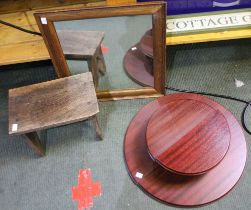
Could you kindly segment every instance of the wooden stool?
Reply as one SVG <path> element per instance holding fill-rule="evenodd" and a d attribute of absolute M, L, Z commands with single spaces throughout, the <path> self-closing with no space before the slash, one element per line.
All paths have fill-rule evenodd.
<path fill-rule="evenodd" d="M 103 55 L 101 48 L 101 44 L 104 38 L 104 32 L 96 31 L 80 31 L 62 30 L 58 30 L 57 32 L 60 42 L 62 48 L 65 56 L 67 59 L 76 60 L 84 60 L 88 62 L 88 67 L 90 72 L 92 72 L 94 80 L 95 87 L 99 86 L 98 85 L 99 77 L 99 71 L 103 74 L 105 73 L 106 69 L 105 61 Z"/>
<path fill-rule="evenodd" d="M 45 148 L 41 143 L 37 134 L 37 131 L 45 129 L 68 124 L 88 119 L 91 119 L 96 130 L 97 136 L 102 140 L 102 134 L 96 115 L 99 111 L 99 109 L 91 72 L 85 73 L 46 82 L 41 83 L 18 88 L 9 90 L 9 134 L 22 134 L 25 138 L 28 144 L 37 154 L 41 156 L 45 155 Z"/>

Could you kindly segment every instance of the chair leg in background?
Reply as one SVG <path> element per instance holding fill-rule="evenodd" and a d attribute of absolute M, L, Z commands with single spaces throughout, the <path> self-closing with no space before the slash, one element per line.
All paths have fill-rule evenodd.
<path fill-rule="evenodd" d="M 32 133 L 27 133 L 22 135 L 25 139 L 27 144 L 31 147 L 36 154 L 40 156 L 45 156 L 45 147 L 41 142 L 38 136 L 37 132 L 30 132 Z"/>
<path fill-rule="evenodd" d="M 103 140 L 103 134 L 98 122 L 97 116 L 96 115 L 90 119 L 92 122 L 94 129 L 95 127 L 97 137 L 101 140 Z"/>

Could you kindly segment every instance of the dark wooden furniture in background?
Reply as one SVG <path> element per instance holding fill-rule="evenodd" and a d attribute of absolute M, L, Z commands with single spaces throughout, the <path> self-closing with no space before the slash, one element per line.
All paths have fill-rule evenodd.
<path fill-rule="evenodd" d="M 153 41 L 152 30 L 148 30 L 143 36 L 137 44 L 129 49 L 126 54 L 123 61 L 124 70 L 130 78 L 139 84 L 143 85 L 144 86 L 149 86 L 153 87 L 154 85 L 154 78 L 153 63 L 154 59 L 153 50 Z"/>
<path fill-rule="evenodd" d="M 97 136 L 102 139 L 102 133 L 98 123 L 96 115 L 99 111 L 98 105 L 91 72 L 80 74 L 69 77 L 27 86 L 9 90 L 9 134 L 21 134 L 26 138 L 27 142 L 34 150 L 37 154 L 41 156 L 45 155 L 45 148 L 40 141 L 37 134 L 37 131 L 62 125 L 64 125 L 88 119 L 92 120 L 97 133 Z"/>
<path fill-rule="evenodd" d="M 165 41 L 166 29 L 166 17 L 165 10 L 166 4 L 163 2 L 153 2 L 147 3 L 129 5 L 125 5 L 114 7 L 107 7 L 87 8 L 56 11 L 35 13 L 34 15 L 45 42 L 56 71 L 59 78 L 60 77 L 65 77 L 71 75 L 60 44 L 54 24 L 53 22 L 86 19 L 93 19 L 113 17 L 124 16 L 147 15 L 152 15 L 153 50 L 154 56 L 153 63 L 154 87 L 131 88 L 114 90 L 101 91 L 97 91 L 97 98 L 103 100 L 111 100 L 128 99 L 139 98 L 158 97 L 165 94 L 165 81 L 166 59 Z M 46 19 L 46 24 L 42 23 L 41 18 Z"/>
<path fill-rule="evenodd" d="M 123 60 L 123 65 L 126 73 L 132 80 L 141 85 L 146 86 L 154 87 L 153 65 L 153 61 L 146 57 L 141 51 L 139 47 L 139 44 L 135 44 L 137 45 L 131 47 L 127 52 Z"/>
<path fill-rule="evenodd" d="M 239 179 L 243 171 L 245 165 L 247 152 L 245 138 L 242 129 L 232 113 L 219 104 L 203 96 L 192 94 L 172 94 L 167 96 L 161 97 L 143 107 L 136 115 L 131 122 L 126 133 L 124 143 L 124 154 L 128 172 L 135 184 L 147 193 L 157 199 L 165 203 L 188 207 L 202 205 L 213 201 L 220 198 L 229 192 L 235 185 Z M 223 136 L 223 147 L 226 148 L 226 139 L 231 138 L 229 147 L 227 152 L 223 159 L 214 167 L 202 175 L 190 176 L 179 175 L 170 171 L 163 167 L 150 156 L 147 144 L 146 138 L 150 117 L 158 110 L 164 109 L 167 104 L 173 111 L 165 114 L 174 117 L 174 122 L 171 118 L 169 122 L 173 122 L 173 127 L 182 133 L 185 128 L 184 139 L 185 137 L 187 142 L 181 142 L 180 149 L 185 148 L 192 156 L 196 149 L 196 145 L 188 145 L 194 140 L 187 134 L 193 134 L 194 128 L 197 129 L 197 125 L 207 123 L 209 124 L 201 131 L 210 135 L 205 138 L 211 141 L 213 133 L 211 133 L 210 128 L 213 131 L 217 130 L 216 135 L 218 137 Z M 196 117 L 197 122 L 190 127 L 184 128 L 180 123 L 175 123 L 182 119 L 187 127 L 191 119 L 187 110 L 188 107 L 193 108 L 198 111 L 192 111 L 192 115 L 202 111 L 204 118 Z M 214 128 L 213 122 L 218 119 L 224 124 L 216 123 Z M 187 162 L 187 166 L 194 166 L 193 162 Z M 204 113 L 203 105 L 210 114 Z M 163 130 L 156 130 L 156 135 Z M 163 135 L 168 137 L 165 131 Z M 199 137 L 199 133 L 194 133 Z M 179 161 L 184 161 L 177 157 Z M 174 107 L 171 103 L 175 103 Z M 165 139 L 170 141 L 170 138 Z M 209 161 L 205 160 L 206 164 Z M 171 132 L 174 134 L 175 130 Z M 192 105 L 194 102 L 194 108 Z"/>
<path fill-rule="evenodd" d="M 83 60 L 88 62 L 88 67 L 90 72 L 92 72 L 94 83 L 96 88 L 98 86 L 99 76 L 99 71 L 103 74 L 105 73 L 106 69 L 105 61 L 102 53 L 101 44 L 104 38 L 104 32 L 96 31 L 82 31 L 62 30 L 57 30 L 58 37 L 66 59 L 75 60 Z"/>
<path fill-rule="evenodd" d="M 139 43 L 139 47 L 143 53 L 145 55 L 153 59 L 153 43 L 152 30 L 148 30 L 150 31 L 147 31 L 141 39 Z"/>

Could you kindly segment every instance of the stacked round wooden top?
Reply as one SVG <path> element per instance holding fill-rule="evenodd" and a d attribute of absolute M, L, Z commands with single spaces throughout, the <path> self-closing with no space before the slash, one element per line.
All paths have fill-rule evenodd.
<path fill-rule="evenodd" d="M 124 69 L 128 76 L 136 82 L 144 86 L 149 86 L 153 87 L 154 86 L 153 65 L 153 47 L 152 30 L 148 30 L 140 40 L 139 43 L 136 44 L 129 49 L 126 54 L 123 61 Z"/>
<path fill-rule="evenodd" d="M 234 116 L 221 105 L 203 96 L 192 94 L 174 94 L 162 97 L 148 104 L 139 111 L 131 122 L 125 135 L 124 148 L 125 161 L 130 175 L 134 182 L 153 197 L 166 203 L 184 206 L 195 206 L 208 203 L 220 198 L 232 189 L 241 176 L 246 160 L 246 145 L 244 136 L 241 128 Z"/>
<path fill-rule="evenodd" d="M 147 56 L 151 58 L 153 58 L 153 45 L 152 30 L 148 30 L 150 31 L 147 31 L 141 39 L 139 43 L 139 46 L 142 53 Z"/>
<path fill-rule="evenodd" d="M 151 117 L 147 126 L 146 141 L 150 155 L 156 161 L 165 168 L 176 173 L 193 176 L 194 175 L 203 174 L 217 165 L 224 157 L 228 149 L 230 142 L 230 133 L 226 119 L 216 107 L 211 107 L 207 104 L 199 101 L 186 99 L 171 101 L 156 111 Z"/>

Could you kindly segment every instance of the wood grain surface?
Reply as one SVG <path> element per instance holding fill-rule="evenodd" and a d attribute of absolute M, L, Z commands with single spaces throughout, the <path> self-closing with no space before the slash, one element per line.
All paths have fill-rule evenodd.
<path fill-rule="evenodd" d="M 123 63 L 124 69 L 127 74 L 130 78 L 136 82 L 141 85 L 146 86 L 154 87 L 153 65 L 153 61 L 142 53 L 139 47 L 139 44 L 137 44 L 128 50 L 124 58 Z M 133 47 L 136 47 L 136 50 L 132 50 Z"/>
<path fill-rule="evenodd" d="M 94 6 L 106 6 L 106 1 L 102 0 L 98 1 L 94 0 L 71 0 L 63 1 L 59 0 L 55 1 L 47 0 L 41 0 L 37 1 L 31 0 L 5 0 L 0 2 L 0 19 L 7 22 L 29 30 L 39 32 L 33 13 L 37 10 L 42 11 L 65 9 L 80 8 Z M 28 34 L 2 24 L 0 24 L 0 65 L 5 65 L 12 64 L 29 62 L 34 61 L 46 60 L 50 59 L 49 54 L 42 37 L 30 34 Z M 3 34 L 9 34 L 6 36 Z"/>
<path fill-rule="evenodd" d="M 44 9 L 48 8 L 55 7 L 80 4 L 85 4 L 99 2 L 104 2 L 106 1 L 98 0 L 52 0 L 27 0 L 1 0 L 0 3 L 0 14 L 5 13 L 3 14 L 19 11 L 26 11 L 38 9 Z"/>
<path fill-rule="evenodd" d="M 151 58 L 153 58 L 153 43 L 152 30 L 148 30 L 150 31 L 147 31 L 141 39 L 139 43 L 139 48 L 141 49 L 142 53 Z"/>
<path fill-rule="evenodd" d="M 222 106 L 215 102 L 202 96 L 194 94 L 172 94 L 167 96 L 161 97 L 143 107 L 136 115 L 131 122 L 126 133 L 124 143 L 124 153 L 126 165 L 130 176 L 136 185 L 137 185 L 144 191 L 155 198 L 165 203 L 182 206 L 197 206 L 211 202 L 220 198 L 230 191 L 235 185 L 239 179 L 243 171 L 246 160 L 246 144 L 243 132 L 238 122 L 232 114 Z M 208 172 L 202 175 L 189 177 L 176 174 L 164 169 L 156 162 L 152 160 L 148 152 L 145 137 L 148 122 L 153 113 L 171 100 L 185 100 L 183 99 L 201 100 L 206 101 L 211 107 L 218 106 L 220 111 L 224 116 L 228 124 L 231 136 L 230 145 L 227 153 L 223 159 L 218 165 Z M 137 172 L 142 173 L 144 177 L 140 178 L 136 177 Z"/>
<path fill-rule="evenodd" d="M 93 56 L 101 44 L 102 41 L 104 37 L 104 32 L 98 31 L 83 31 L 61 30 L 57 30 L 57 35 L 58 35 L 61 46 L 66 57 L 69 56 L 72 58 L 75 57 L 79 59 Z"/>
<path fill-rule="evenodd" d="M 173 172 L 189 176 L 203 174 L 217 165 L 224 157 L 228 149 L 230 142 L 230 132 L 227 121 L 218 109 L 218 106 L 211 107 L 207 102 L 207 100 L 200 101 L 196 100 L 169 100 L 167 104 L 156 111 L 151 117 L 147 126 L 146 139 L 149 152 L 153 159 L 157 161 L 160 165 Z"/>
<path fill-rule="evenodd" d="M 98 104 L 94 87 L 91 72 L 80 74 L 69 77 L 31 85 L 9 90 L 9 134 L 21 134 L 67 124 L 84 120 L 94 115 L 99 112 Z M 17 124 L 16 129 L 13 129 L 13 124 Z"/>
<path fill-rule="evenodd" d="M 128 4 L 132 4 L 137 2 L 137 0 L 106 0 L 107 4 L 110 5 L 119 5 Z"/>

